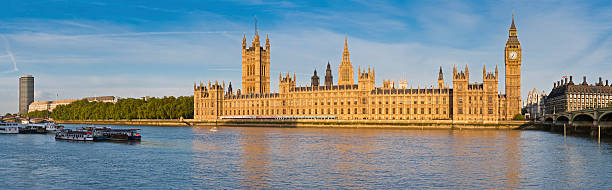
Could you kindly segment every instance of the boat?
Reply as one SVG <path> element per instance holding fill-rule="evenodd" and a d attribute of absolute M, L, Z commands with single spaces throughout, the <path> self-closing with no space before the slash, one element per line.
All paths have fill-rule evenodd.
<path fill-rule="evenodd" d="M 214 127 L 209 130 L 209 131 L 213 132 L 217 132 L 218 131 L 217 127 Z"/>
<path fill-rule="evenodd" d="M 19 132 L 19 125 L 20 124 L 16 123 L 0 122 L 0 134 L 18 134 Z"/>
<path fill-rule="evenodd" d="M 64 128 L 62 125 L 58 125 L 53 122 L 48 121 L 44 121 L 40 123 L 30 123 L 26 126 L 36 127 L 34 128 L 44 128 L 46 133 L 55 133 L 59 130 L 63 129 Z"/>
<path fill-rule="evenodd" d="M 77 131 L 88 132 L 93 134 L 93 137 L 95 141 L 109 141 L 107 140 L 114 141 L 139 141 L 141 140 L 141 136 L 139 132 L 140 129 L 113 129 L 109 127 L 95 127 L 92 126 L 88 127 L 78 128 Z"/>
<path fill-rule="evenodd" d="M 27 124 L 23 127 L 20 127 L 19 132 L 21 134 L 43 134 L 47 133 L 46 128 L 43 126 Z"/>
<path fill-rule="evenodd" d="M 70 129 L 63 129 L 58 131 L 57 130 L 55 138 L 59 140 L 63 140 L 80 141 L 94 141 L 93 134 L 89 132 L 79 131 L 74 131 Z"/>

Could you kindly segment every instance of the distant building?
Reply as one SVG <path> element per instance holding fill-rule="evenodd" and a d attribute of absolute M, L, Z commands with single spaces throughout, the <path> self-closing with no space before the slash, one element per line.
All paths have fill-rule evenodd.
<path fill-rule="evenodd" d="M 29 105 L 29 112 L 38 111 L 42 111 L 46 110 L 49 111 L 53 111 L 57 106 L 62 105 L 67 105 L 72 103 L 76 101 L 78 101 L 78 99 L 69 99 L 65 100 L 47 101 L 45 101 L 33 102 L 33 103 Z"/>
<path fill-rule="evenodd" d="M 533 90 L 529 92 L 527 99 L 524 103 L 523 107 L 526 111 L 525 116 L 528 119 L 537 119 L 542 117 L 543 111 L 543 99 L 546 95 L 547 94 L 543 91 L 540 93 L 537 92 L 535 88 Z"/>
<path fill-rule="evenodd" d="M 46 110 L 48 111 L 52 111 L 58 106 L 63 105 L 67 105 L 73 103 L 73 102 L 85 99 L 89 102 L 100 102 L 111 103 L 115 103 L 118 101 L 119 97 L 113 96 L 103 96 L 99 97 L 88 97 L 81 99 L 68 99 L 64 100 L 46 101 L 42 101 L 34 102 L 29 105 L 29 112 L 38 111 L 42 111 Z"/>
<path fill-rule="evenodd" d="M 99 102 L 103 102 L 116 103 L 117 102 L 119 98 L 115 96 L 102 96 L 98 97 L 88 97 L 84 99 L 86 99 L 90 102 L 99 101 Z"/>
<path fill-rule="evenodd" d="M 553 84 L 553 88 L 549 94 L 544 99 L 544 109 L 546 114 L 551 114 L 563 112 L 568 112 L 587 109 L 606 107 L 608 102 L 612 101 L 612 86 L 610 86 L 607 79 L 604 84 L 600 76 L 598 83 L 589 85 L 585 76 L 581 84 L 574 84 L 573 77 L 569 76 L 569 82 L 567 78 L 563 80 L 558 81 Z"/>
<path fill-rule="evenodd" d="M 19 78 L 19 113 L 21 114 L 28 113 L 28 109 L 30 104 L 35 101 L 34 100 L 34 77 L 31 75 L 24 75 Z"/>

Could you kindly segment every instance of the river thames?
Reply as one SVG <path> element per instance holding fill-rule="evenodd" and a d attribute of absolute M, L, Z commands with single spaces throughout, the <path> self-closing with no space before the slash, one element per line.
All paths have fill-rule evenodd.
<path fill-rule="evenodd" d="M 193 127 L 112 126 L 116 128 L 141 128 L 143 137 L 141 143 L 79 142 L 56 141 L 53 135 L 0 135 L 1 148 L 0 153 L 0 188 L 13 189 L 223 189 L 233 188 L 252 189 L 314 189 L 328 188 L 371 189 L 432 189 L 517 189 L 609 189 L 612 185 L 612 142 L 603 140 L 599 145 L 596 139 L 569 136 L 541 131 L 492 130 L 422 130 L 335 128 L 257 128 L 219 127 L 217 132 L 210 131 L 208 127 Z M 81 125 L 67 125 L 67 128 L 75 128 Z"/>

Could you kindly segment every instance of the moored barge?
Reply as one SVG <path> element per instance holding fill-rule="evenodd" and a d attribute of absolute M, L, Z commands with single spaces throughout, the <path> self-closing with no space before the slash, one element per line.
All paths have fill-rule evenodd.
<path fill-rule="evenodd" d="M 79 131 L 92 133 L 95 141 L 139 141 L 141 140 L 141 136 L 139 132 L 140 129 L 114 129 L 107 127 L 85 127 L 77 129 Z"/>
<path fill-rule="evenodd" d="M 70 129 L 64 129 L 56 132 L 56 134 L 55 138 L 61 140 L 83 141 L 94 141 L 93 134 L 89 132 L 79 131 L 74 131 Z"/>

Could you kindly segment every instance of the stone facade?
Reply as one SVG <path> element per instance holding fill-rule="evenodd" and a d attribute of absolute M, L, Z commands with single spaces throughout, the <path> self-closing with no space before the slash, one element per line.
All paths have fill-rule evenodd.
<path fill-rule="evenodd" d="M 79 100 L 75 99 L 66 99 L 68 100 L 63 100 L 47 101 L 33 102 L 33 103 L 29 105 L 29 112 L 38 111 L 42 111 L 46 110 L 48 111 L 52 111 L 58 106 L 63 105 L 67 105 Z"/>
<path fill-rule="evenodd" d="M 489 72 L 483 67 L 483 83 L 470 82 L 468 67 L 463 72 L 453 68 L 452 87 L 445 86 L 441 67 L 437 79 L 437 87 L 425 88 L 408 88 L 404 80 L 397 87 L 394 80 L 385 80 L 382 87 L 375 87 L 375 72 L 373 68 L 362 69 L 358 68 L 356 85 L 354 81 L 352 65 L 346 37 L 342 59 L 338 71 L 338 85 L 334 85 L 330 63 L 327 64 L 324 86 L 318 85 L 319 77 L 314 72 L 310 86 L 296 86 L 295 74 L 279 74 L 279 92 L 270 93 L 250 83 L 245 85 L 245 76 L 251 76 L 250 62 L 245 57 L 246 40 L 243 38 L 243 93 L 226 88 L 225 82 L 213 82 L 194 84 L 194 119 L 199 120 L 214 120 L 226 118 L 271 118 L 279 116 L 288 116 L 298 118 L 314 118 L 321 117 L 345 120 L 448 120 L 471 121 L 491 121 L 508 120 L 520 112 L 520 82 L 521 51 L 513 19 L 505 49 L 506 81 L 506 91 L 509 95 L 500 94 L 498 88 L 499 77 L 497 67 L 494 72 Z M 259 46 L 257 33 L 251 48 L 266 53 L 262 62 L 266 69 L 256 70 L 258 76 L 269 76 L 269 41 L 266 42 L 266 50 Z"/>
<path fill-rule="evenodd" d="M 573 76 L 569 76 L 569 82 L 567 78 L 563 80 L 558 81 L 553 84 L 553 88 L 549 94 L 544 99 L 544 110 L 545 114 L 551 114 L 575 111 L 587 109 L 607 107 L 607 103 L 612 101 L 612 88 L 606 79 L 605 83 L 599 77 L 599 83 L 589 85 L 585 76 L 581 84 L 575 84 L 573 80 Z"/>
<path fill-rule="evenodd" d="M 523 105 L 523 108 L 525 112 L 525 118 L 527 119 L 531 119 L 536 120 L 543 117 L 543 99 L 546 95 L 544 91 L 540 93 L 537 92 L 535 88 L 531 91 L 530 91 L 526 100 Z"/>
<path fill-rule="evenodd" d="M 265 49 L 260 46 L 260 42 L 258 33 L 256 30 L 255 36 L 252 43 L 250 47 L 247 48 L 246 40 L 246 36 L 243 37 L 242 48 L 242 80 L 243 90 L 245 94 L 257 93 L 262 94 L 270 92 L 270 76 L 269 72 L 270 66 L 270 45 L 268 36 L 266 34 L 266 40 Z"/>

